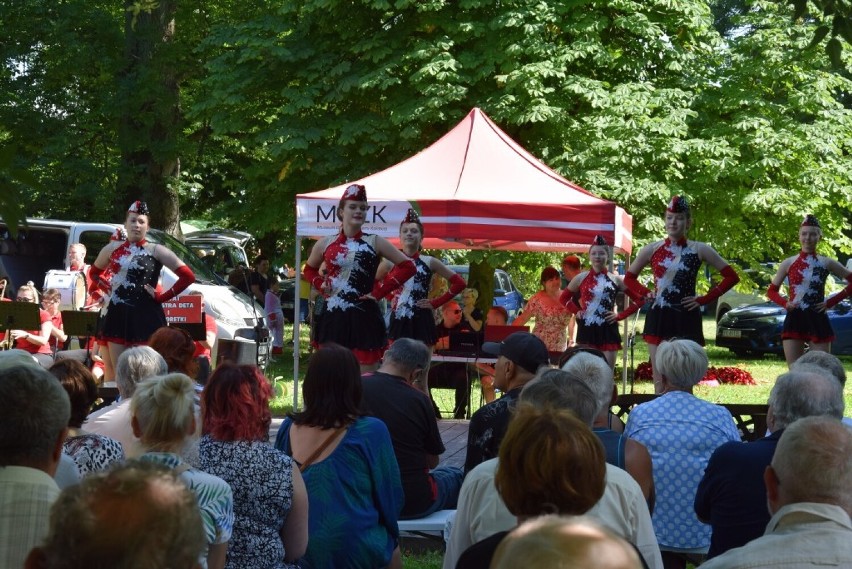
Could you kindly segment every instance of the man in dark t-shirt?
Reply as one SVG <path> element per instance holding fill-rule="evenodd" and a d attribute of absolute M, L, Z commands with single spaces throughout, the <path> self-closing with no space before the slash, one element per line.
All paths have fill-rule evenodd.
<path fill-rule="evenodd" d="M 395 341 L 385 354 L 382 364 L 377 371 L 364 375 L 362 379 L 363 388 L 362 411 L 381 420 L 388 427 L 400 471 L 405 501 L 400 517 L 406 519 L 425 517 L 438 510 L 455 508 L 462 480 L 462 469 L 449 466 L 438 466 L 439 456 L 445 450 L 428 396 L 416 386 L 428 369 L 431 356 L 430 349 L 421 342 L 405 337 Z"/>
<path fill-rule="evenodd" d="M 466 414 L 469 396 L 469 381 L 467 364 L 458 362 L 447 362 L 432 367 L 428 372 L 428 387 L 449 388 L 455 389 L 455 401 L 453 415 L 455 419 L 464 419 Z M 449 348 L 449 337 L 451 332 L 472 331 L 462 320 L 463 311 L 458 302 L 451 300 L 442 306 L 442 320 L 436 327 L 436 334 L 437 342 L 435 346 L 437 350 L 444 350 Z M 433 404 L 433 409 L 438 413 L 437 406 Z"/>
<path fill-rule="evenodd" d="M 258 301 L 261 306 L 265 306 L 265 295 L 268 288 L 268 279 L 267 275 L 270 263 L 268 258 L 264 255 L 259 255 L 255 260 L 254 265 L 254 269 L 249 275 L 248 280 L 250 296 L 252 296 Z"/>

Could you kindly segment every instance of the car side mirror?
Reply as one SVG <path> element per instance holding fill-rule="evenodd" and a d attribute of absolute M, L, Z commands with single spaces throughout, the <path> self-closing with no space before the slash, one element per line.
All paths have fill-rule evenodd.
<path fill-rule="evenodd" d="M 845 299 L 839 303 L 832 309 L 834 313 L 842 314 L 846 314 L 852 310 L 852 303 L 849 299 Z"/>
<path fill-rule="evenodd" d="M 495 289 L 493 292 L 493 296 L 496 297 L 502 297 L 506 296 L 506 291 L 502 289 Z"/>

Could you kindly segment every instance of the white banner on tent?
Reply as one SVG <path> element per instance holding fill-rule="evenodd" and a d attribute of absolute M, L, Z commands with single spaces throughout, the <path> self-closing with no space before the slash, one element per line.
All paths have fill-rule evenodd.
<path fill-rule="evenodd" d="M 299 198 L 296 205 L 297 235 L 315 237 L 336 234 L 340 229 L 340 223 L 335 214 L 340 200 L 324 199 L 311 199 Z M 394 238 L 399 236 L 399 225 L 404 218 L 410 205 L 409 201 L 374 201 L 370 200 L 366 220 L 362 228 L 363 232 L 382 236 L 386 238 Z"/>

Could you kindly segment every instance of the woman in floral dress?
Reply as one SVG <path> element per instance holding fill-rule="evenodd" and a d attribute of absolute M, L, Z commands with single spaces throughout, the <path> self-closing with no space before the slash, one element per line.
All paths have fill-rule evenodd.
<path fill-rule="evenodd" d="M 529 300 L 522 313 L 513 321 L 513 325 L 525 325 L 531 318 L 535 318 L 535 326 L 532 333 L 544 342 L 550 352 L 563 352 L 567 347 L 567 328 L 571 315 L 565 305 L 559 301 L 561 280 L 559 272 L 555 268 L 548 266 L 542 272 L 540 279 L 542 289 L 533 295 Z"/>

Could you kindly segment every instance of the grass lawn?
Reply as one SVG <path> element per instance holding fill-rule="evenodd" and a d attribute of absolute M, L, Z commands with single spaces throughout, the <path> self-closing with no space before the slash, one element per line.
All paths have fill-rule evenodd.
<path fill-rule="evenodd" d="M 769 355 L 757 358 L 737 358 L 730 350 L 715 347 L 715 323 L 711 316 L 704 319 L 704 332 L 707 343 L 706 347 L 711 367 L 738 367 L 750 372 L 757 386 L 723 385 L 718 387 L 696 386 L 695 393 L 698 397 L 716 403 L 766 403 L 775 378 L 787 370 L 783 357 Z M 268 377 L 275 381 L 278 395 L 271 404 L 274 416 L 282 416 L 292 408 L 293 394 L 293 360 L 292 347 L 285 347 L 284 354 L 276 357 L 266 372 Z M 434 389 L 433 394 L 439 407 L 443 410 L 452 410 L 454 391 L 447 389 Z M 308 357 L 308 329 L 302 326 L 300 345 L 300 380 L 303 379 Z M 634 362 L 636 366 L 648 360 L 647 345 L 638 338 L 634 350 Z M 649 381 L 635 383 L 632 387 L 633 393 L 653 393 L 653 384 Z M 475 384 L 472 391 L 472 406 L 474 411 L 480 407 L 479 386 Z M 617 383 L 620 393 L 624 392 L 621 375 L 620 353 L 616 366 Z M 852 383 L 846 385 L 845 396 L 847 409 L 852 409 Z M 845 356 L 841 358 L 848 373 L 852 374 L 852 357 Z M 285 327 L 285 338 L 292 338 L 292 326 Z M 636 330 L 641 330 L 644 324 L 641 317 Z M 631 386 L 628 378 L 626 392 L 631 393 Z M 628 358 L 628 369 L 632 368 Z"/>
<path fill-rule="evenodd" d="M 711 367 L 739 367 L 751 373 L 757 386 L 723 385 L 716 387 L 696 386 L 695 393 L 698 397 L 716 403 L 766 403 L 771 389 L 777 376 L 787 371 L 783 357 L 771 356 L 744 359 L 734 356 L 732 352 L 715 346 L 715 322 L 711 316 L 704 319 L 704 332 L 707 343 L 706 348 Z M 274 416 L 282 416 L 292 409 L 293 393 L 293 355 L 291 347 L 285 347 L 283 356 L 277 356 L 267 371 L 267 376 L 275 381 L 277 396 L 271 404 Z M 441 569 L 443 558 L 439 551 L 414 552 L 403 549 L 403 562 L 405 567 L 411 569 Z M 300 380 L 304 378 L 308 355 L 308 330 L 303 326 L 300 336 Z M 434 389 L 433 394 L 439 407 L 444 410 L 452 410 L 454 391 L 447 389 Z M 638 338 L 634 350 L 634 362 L 636 366 L 649 359 L 646 344 Z M 653 385 L 649 380 L 632 385 L 632 393 L 653 393 Z M 472 391 L 472 402 L 474 411 L 480 407 L 479 386 L 475 384 Z M 852 382 L 845 387 L 846 408 L 852 408 Z M 623 392 L 621 376 L 621 362 L 619 358 L 616 369 L 619 392 Z M 848 374 L 852 372 L 852 357 L 841 357 Z M 292 327 L 285 327 L 285 338 L 292 338 Z M 641 330 L 644 324 L 641 317 L 636 330 Z M 631 393 L 631 387 L 628 380 L 626 392 Z"/>

